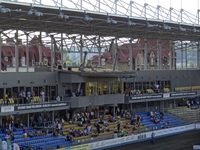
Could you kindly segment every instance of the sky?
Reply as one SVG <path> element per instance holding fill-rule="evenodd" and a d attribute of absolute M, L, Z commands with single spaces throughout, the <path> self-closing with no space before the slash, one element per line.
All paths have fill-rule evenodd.
<path fill-rule="evenodd" d="M 182 8 L 188 11 L 195 13 L 197 12 L 197 9 L 199 9 L 199 2 L 200 0 L 131 0 L 142 5 L 144 5 L 144 3 L 147 3 L 153 6 L 157 6 L 158 4 L 166 8 L 168 8 L 172 7 L 179 10 L 180 9 Z M 40 1 L 44 4 L 51 5 L 53 6 L 54 5 L 53 1 L 55 1 L 59 2 L 63 1 L 63 4 L 68 5 L 70 8 L 72 5 L 72 1 L 75 3 L 80 3 L 81 1 L 81 0 L 19 0 L 17 1 L 23 2 Z M 82 0 L 82 1 L 83 5 L 87 5 L 85 4 L 90 1 L 91 3 L 95 4 L 97 0 Z M 104 2 L 108 2 L 109 0 L 100 0 L 100 1 Z M 123 0 L 127 3 L 129 3 L 130 0 Z M 6 0 L 9 1 L 15 1 L 13 0 Z M 116 0 L 111 0 L 109 1 L 114 1 Z M 118 1 L 122 1 L 122 0 L 118 0 Z"/>

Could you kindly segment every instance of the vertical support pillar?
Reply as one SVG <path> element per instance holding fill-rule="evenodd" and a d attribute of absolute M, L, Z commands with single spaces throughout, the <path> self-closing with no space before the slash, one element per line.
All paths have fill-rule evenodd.
<path fill-rule="evenodd" d="M 118 70 L 119 69 L 118 62 L 117 50 L 118 48 L 117 37 L 115 40 L 115 50 L 114 48 L 115 56 L 115 68 Z"/>
<path fill-rule="evenodd" d="M 2 58 L 2 44 L 1 31 L 0 33 L 0 73 L 2 70 L 2 64 L 1 66 Z"/>
<path fill-rule="evenodd" d="M 113 106 L 113 117 L 115 117 L 115 103 Z"/>
<path fill-rule="evenodd" d="M 183 13 L 184 9 L 181 8 L 180 13 L 181 24 L 183 21 Z"/>
<path fill-rule="evenodd" d="M 117 37 L 114 42 L 113 40 L 111 43 L 112 59 L 112 66 L 113 64 L 112 68 L 113 66 L 113 71 L 117 70 L 115 69 L 118 68 L 117 54 Z"/>
<path fill-rule="evenodd" d="M 102 1 L 98 0 L 98 9 L 99 13 L 101 10 L 100 5 L 101 7 L 101 2 Z"/>
<path fill-rule="evenodd" d="M 27 126 L 29 129 L 30 123 L 29 119 L 30 121 L 29 117 L 30 118 L 29 113 L 28 112 L 27 117 Z"/>
<path fill-rule="evenodd" d="M 181 69 L 183 69 L 183 41 L 181 41 Z"/>
<path fill-rule="evenodd" d="M 132 6 L 134 2 L 131 0 L 130 3 L 130 17 L 132 17 L 132 7 L 134 6 Z"/>
<path fill-rule="evenodd" d="M 174 43 L 172 43 L 172 66 L 175 71 L 176 68 L 176 55 L 174 45 Z"/>
<path fill-rule="evenodd" d="M 198 26 L 200 23 L 200 17 L 199 19 L 200 15 L 200 9 L 198 9 L 197 12 L 197 20 Z"/>
<path fill-rule="evenodd" d="M 52 124 L 54 122 L 55 118 L 55 113 L 56 112 L 52 111 Z"/>
<path fill-rule="evenodd" d="M 161 68 L 161 56 L 162 46 L 161 41 L 157 40 L 157 69 L 160 70 Z"/>
<path fill-rule="evenodd" d="M 29 72 L 29 36 L 28 38 L 29 34 L 27 32 L 26 34 L 26 60 L 27 72 Z"/>
<path fill-rule="evenodd" d="M 82 6 L 82 0 L 80 0 L 80 5 L 81 11 L 83 9 Z"/>
<path fill-rule="evenodd" d="M 146 110 L 148 113 L 149 110 L 148 101 L 146 101 Z"/>
<path fill-rule="evenodd" d="M 2 126 L 2 116 L 0 116 L 0 126 Z"/>
<path fill-rule="evenodd" d="M 18 30 L 16 30 L 15 37 L 16 41 L 15 46 L 15 56 L 16 68 L 16 72 L 19 72 L 19 56 L 18 43 Z"/>
<path fill-rule="evenodd" d="M 197 49 L 197 68 L 200 68 L 200 42 L 198 40 Z"/>
<path fill-rule="evenodd" d="M 147 39 L 145 39 L 144 52 L 144 70 L 147 70 L 147 52 L 148 48 L 147 45 L 148 47 L 147 43 Z"/>
<path fill-rule="evenodd" d="M 84 63 L 83 62 L 83 36 L 81 34 L 80 41 L 80 64 Z"/>
<path fill-rule="evenodd" d="M 63 0 L 61 0 L 61 7 L 63 7 Z"/>
<path fill-rule="evenodd" d="M 173 59 L 172 54 L 172 48 L 173 50 L 172 45 L 172 41 L 170 39 L 169 43 L 170 47 L 169 54 L 169 70 L 172 70 L 172 65 L 173 67 L 172 63 L 173 63 L 172 57 Z"/>
<path fill-rule="evenodd" d="M 54 69 L 54 44 L 53 35 L 51 35 L 51 70 L 53 73 Z"/>
<path fill-rule="evenodd" d="M 146 2 L 144 5 L 144 17 L 147 18 L 146 13 L 147 15 L 147 8 L 148 4 Z"/>
<path fill-rule="evenodd" d="M 171 7 L 170 6 L 169 15 L 169 20 L 172 21 L 172 12 L 173 8 Z"/>
<path fill-rule="evenodd" d="M 176 102 L 174 98 L 173 103 L 174 108 L 176 108 Z"/>
<path fill-rule="evenodd" d="M 100 35 L 98 38 L 98 51 L 99 55 L 98 60 L 98 66 L 101 66 L 101 46 Z"/>
<path fill-rule="evenodd" d="M 163 112 L 164 112 L 164 101 L 162 99 L 160 102 L 160 111 Z"/>
<path fill-rule="evenodd" d="M 158 5 L 157 8 L 157 18 L 159 21 L 160 17 L 160 5 Z"/>
<path fill-rule="evenodd" d="M 42 54 L 41 41 L 41 33 L 40 31 L 39 38 L 39 43 L 38 47 L 39 53 L 39 65 L 42 65 Z"/>
<path fill-rule="evenodd" d="M 117 14 L 117 4 L 118 0 L 115 0 L 115 14 Z"/>
<path fill-rule="evenodd" d="M 160 40 L 159 45 L 159 70 L 161 70 L 163 65 L 162 62 L 162 42 Z"/>
<path fill-rule="evenodd" d="M 187 51 L 187 42 L 185 45 L 185 64 L 186 70 L 188 68 L 188 64 Z"/>
<path fill-rule="evenodd" d="M 64 59 L 64 54 L 63 49 L 64 51 L 63 46 L 63 33 L 61 33 L 61 63 L 63 66 L 64 62 L 63 57 Z"/>
<path fill-rule="evenodd" d="M 132 103 L 129 103 L 130 107 L 131 114 L 133 111 L 133 107 Z"/>
<path fill-rule="evenodd" d="M 133 69 L 133 55 L 132 52 L 133 54 L 132 45 L 132 39 L 130 39 L 129 42 L 129 70 L 132 71 Z"/>

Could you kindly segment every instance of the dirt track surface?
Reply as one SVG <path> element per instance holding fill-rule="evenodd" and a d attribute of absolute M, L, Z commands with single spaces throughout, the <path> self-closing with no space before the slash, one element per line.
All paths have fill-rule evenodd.
<path fill-rule="evenodd" d="M 200 145 L 200 130 L 194 130 L 196 131 L 192 131 L 185 133 L 180 134 L 167 137 L 162 138 L 160 139 L 156 139 L 155 144 L 153 144 L 149 141 L 142 142 L 133 144 L 126 145 L 119 147 L 114 147 L 106 150 L 191 150 L 193 149 L 193 145 Z"/>

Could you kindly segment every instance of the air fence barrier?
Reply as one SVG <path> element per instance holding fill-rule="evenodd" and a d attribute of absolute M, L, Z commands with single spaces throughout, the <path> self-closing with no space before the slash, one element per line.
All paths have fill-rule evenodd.
<path fill-rule="evenodd" d="M 157 138 L 159 138 L 172 135 L 189 131 L 194 130 L 200 130 L 200 123 L 195 123 L 191 124 L 177 127 L 170 128 L 158 130 L 146 132 L 141 133 L 123 137 L 106 140 L 99 141 L 86 144 L 83 144 L 70 147 L 63 148 L 57 149 L 60 150 L 97 150 L 114 147 L 124 145 L 138 142 L 142 141 L 149 140 L 152 138 L 152 133 L 154 133 L 154 137 Z"/>

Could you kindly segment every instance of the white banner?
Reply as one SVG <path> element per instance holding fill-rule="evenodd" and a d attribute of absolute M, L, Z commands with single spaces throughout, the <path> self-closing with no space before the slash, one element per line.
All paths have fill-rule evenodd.
<path fill-rule="evenodd" d="M 13 112 L 14 110 L 14 106 L 1 106 L 1 112 Z"/>
<path fill-rule="evenodd" d="M 196 129 L 200 129 L 200 123 L 196 123 Z"/>
<path fill-rule="evenodd" d="M 170 97 L 170 93 L 164 93 L 163 96 L 163 98 L 169 98 Z"/>

